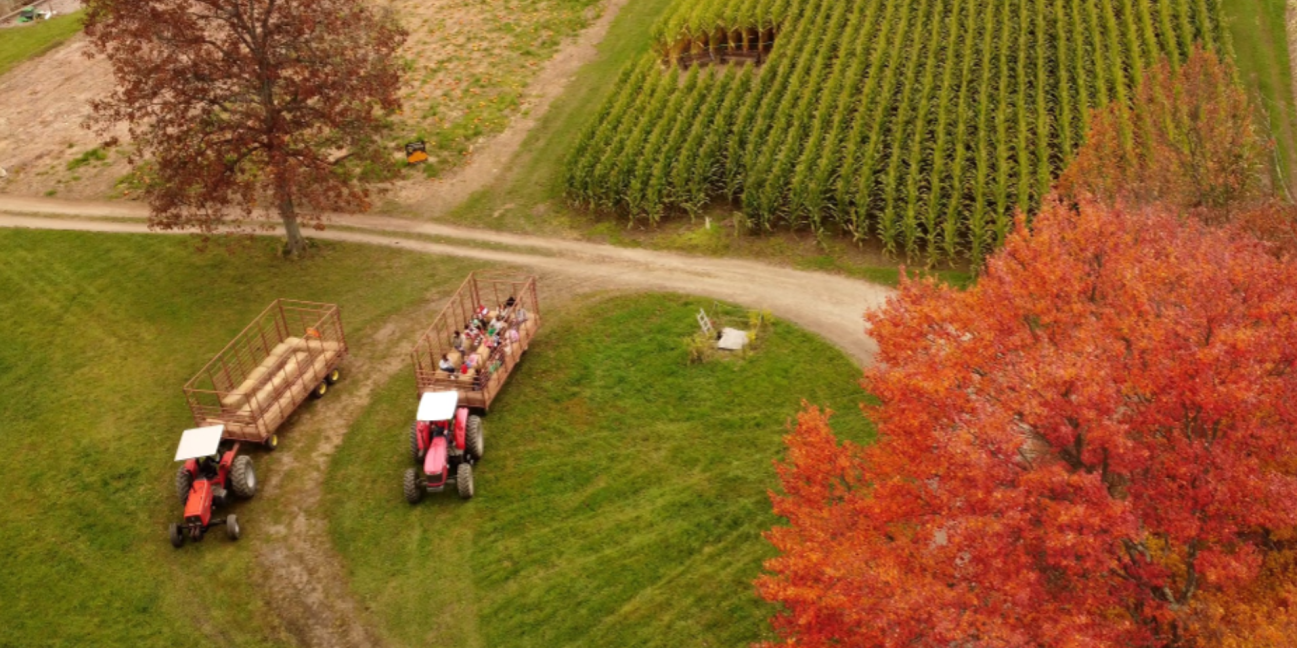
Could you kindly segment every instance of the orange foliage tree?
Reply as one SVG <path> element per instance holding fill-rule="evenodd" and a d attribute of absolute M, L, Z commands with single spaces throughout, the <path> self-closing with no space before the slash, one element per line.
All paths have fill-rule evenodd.
<path fill-rule="evenodd" d="M 1297 271 L 1249 237 L 1168 214 L 1050 200 L 1029 230 L 1021 221 L 975 287 L 963 292 L 930 281 L 904 281 L 898 296 L 866 319 L 882 351 L 863 383 L 882 403 L 866 410 L 878 426 L 878 442 L 866 448 L 836 442 L 826 414 L 808 408 L 788 437 L 789 461 L 778 466 L 783 492 L 772 496 L 776 512 L 790 522 L 767 533 L 779 552 L 757 583 L 761 595 L 781 606 L 772 624 L 787 646 L 1144 646 L 1279 645 L 1297 635 L 1290 533 L 1297 524 Z"/>

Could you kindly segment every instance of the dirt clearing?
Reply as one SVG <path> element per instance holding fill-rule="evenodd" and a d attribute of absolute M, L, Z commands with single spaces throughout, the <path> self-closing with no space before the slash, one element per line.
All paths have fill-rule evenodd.
<path fill-rule="evenodd" d="M 0 192 L 24 195 L 53 195 L 70 198 L 102 198 L 111 195 L 115 183 L 126 171 L 125 160 L 119 149 L 100 148 L 103 138 L 83 128 L 82 124 L 90 114 L 89 100 L 108 94 L 113 86 L 111 71 L 104 59 L 88 60 L 83 57 L 89 45 L 84 36 L 79 35 L 53 51 L 21 64 L 0 79 L 0 170 Z"/>
<path fill-rule="evenodd" d="M 563 85 L 551 79 L 532 84 L 556 52 L 603 13 L 602 0 L 379 0 L 394 11 L 410 35 L 402 54 L 407 64 L 402 96 L 404 105 L 390 134 L 394 159 L 407 141 L 426 140 L 431 158 L 429 164 L 406 171 L 398 187 L 432 185 L 431 180 L 463 165 L 486 140 L 504 130 L 515 117 L 550 100 Z M 17 195 L 99 199 L 131 196 L 129 186 L 117 186 L 127 172 L 124 148 L 102 149 L 103 138 L 81 128 L 90 113 L 89 100 L 109 94 L 114 84 L 107 62 L 83 58 L 89 43 L 80 35 L 56 50 L 21 64 L 0 80 L 0 192 Z M 558 58 L 578 66 L 582 60 L 565 53 Z"/>

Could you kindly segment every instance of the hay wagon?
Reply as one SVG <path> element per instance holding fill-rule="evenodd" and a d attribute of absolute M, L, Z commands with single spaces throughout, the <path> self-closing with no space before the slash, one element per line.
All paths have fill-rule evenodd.
<path fill-rule="evenodd" d="M 418 395 L 449 391 L 458 391 L 460 405 L 484 414 L 526 351 L 541 324 L 541 314 L 537 298 L 536 277 L 498 277 L 473 273 L 468 277 L 433 323 L 419 339 L 412 354 Z M 454 333 L 463 332 L 476 317 L 490 322 L 498 316 L 506 322 L 507 327 L 494 348 L 485 343 L 468 345 L 462 350 L 455 348 Z M 443 358 L 450 363 L 450 370 L 443 366 Z"/>
<path fill-rule="evenodd" d="M 340 377 L 339 365 L 349 352 L 338 305 L 278 299 L 264 311 L 185 385 L 184 392 L 197 426 L 225 425 L 224 438 L 263 444 L 272 450 L 278 443 L 277 430 L 306 399 L 322 397 Z"/>

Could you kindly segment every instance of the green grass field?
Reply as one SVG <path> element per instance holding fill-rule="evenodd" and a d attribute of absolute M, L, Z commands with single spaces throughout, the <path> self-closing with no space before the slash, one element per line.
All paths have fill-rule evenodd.
<path fill-rule="evenodd" d="M 431 288 L 456 285 L 472 267 L 463 262 L 369 247 L 322 244 L 309 259 L 291 264 L 275 259 L 273 240 L 260 240 L 232 255 L 218 249 L 199 254 L 185 238 L 0 230 L 0 515 L 0 646 L 66 646 L 283 645 L 289 641 L 249 579 L 254 577 L 259 525 L 272 516 L 264 497 L 236 505 L 246 536 L 236 545 L 220 534 L 176 552 L 166 540 L 166 524 L 181 514 L 172 487 L 174 449 L 181 430 L 193 425 L 181 391 L 182 384 L 272 300 L 281 296 L 341 303 L 348 334 L 354 340 L 394 315 L 420 304 Z M 273 455 L 252 451 L 262 481 L 275 470 Z M 284 445 L 296 442 L 290 421 Z"/>
<path fill-rule="evenodd" d="M 81 13 L 76 13 L 55 17 L 50 20 L 20 27 L 0 29 L 0 76 L 23 61 L 47 52 L 61 44 L 81 30 Z"/>
<path fill-rule="evenodd" d="M 711 301 L 671 295 L 641 295 L 581 303 L 550 318 L 486 420 L 487 452 L 476 473 L 477 496 L 467 504 L 451 492 L 435 494 L 413 508 L 401 496 L 400 475 L 411 464 L 406 437 L 415 405 L 413 378 L 405 371 L 384 388 L 349 434 L 332 465 L 325 492 L 335 544 L 347 562 L 357 594 L 368 603 L 396 645 L 513 646 L 742 646 L 764 637 L 771 608 L 757 599 L 751 583 L 772 551 L 760 535 L 777 522 L 766 493 L 777 485 L 772 461 L 782 456 L 784 425 L 805 399 L 837 409 L 835 432 L 861 442 L 873 435 L 859 412 L 859 372 L 845 356 L 812 335 L 779 322 L 762 350 L 746 360 L 687 366 L 682 341 L 696 326 L 692 315 Z"/>
<path fill-rule="evenodd" d="M 1265 119 L 1275 139 L 1281 171 L 1278 175 L 1284 178 L 1291 190 L 1297 190 L 1297 109 L 1294 105 L 1291 62 L 1287 45 L 1285 22 L 1285 0 L 1222 0 L 1222 7 L 1230 29 L 1236 61 L 1243 81 L 1261 105 Z"/>

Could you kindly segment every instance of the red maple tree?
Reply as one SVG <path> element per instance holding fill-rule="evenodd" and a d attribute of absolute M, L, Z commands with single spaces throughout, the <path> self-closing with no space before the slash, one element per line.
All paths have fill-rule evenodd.
<path fill-rule="evenodd" d="M 125 122 L 139 153 L 131 162 L 147 161 L 151 173 L 144 192 L 151 208 L 150 225 L 162 229 L 193 228 L 207 234 L 250 215 L 259 202 L 274 205 L 289 237 L 284 252 L 293 256 L 305 248 L 298 221 L 321 222 L 319 210 L 352 211 L 368 207 L 368 193 L 359 180 L 388 157 L 379 140 L 387 115 L 398 108 L 399 64 L 396 55 L 406 36 L 390 12 L 347 0 L 87 0 L 86 30 L 95 54 L 107 57 L 118 85 L 112 95 L 93 102 L 96 123 L 105 128 Z"/>
<path fill-rule="evenodd" d="M 779 552 L 757 584 L 764 598 L 782 605 L 773 625 L 787 646 L 1144 646 L 1283 645 L 1267 639 L 1297 637 L 1292 531 L 1297 521 L 1297 270 L 1250 237 L 1165 213 L 1050 201 L 1029 230 L 1021 221 L 974 288 L 963 292 L 929 281 L 907 281 L 885 308 L 866 317 L 881 352 L 863 384 L 882 404 L 865 408 L 878 427 L 878 442 L 867 448 L 836 442 L 825 414 L 807 408 L 788 437 L 789 460 L 778 468 L 784 492 L 772 495 L 776 512 L 790 522 L 767 533 Z"/>

